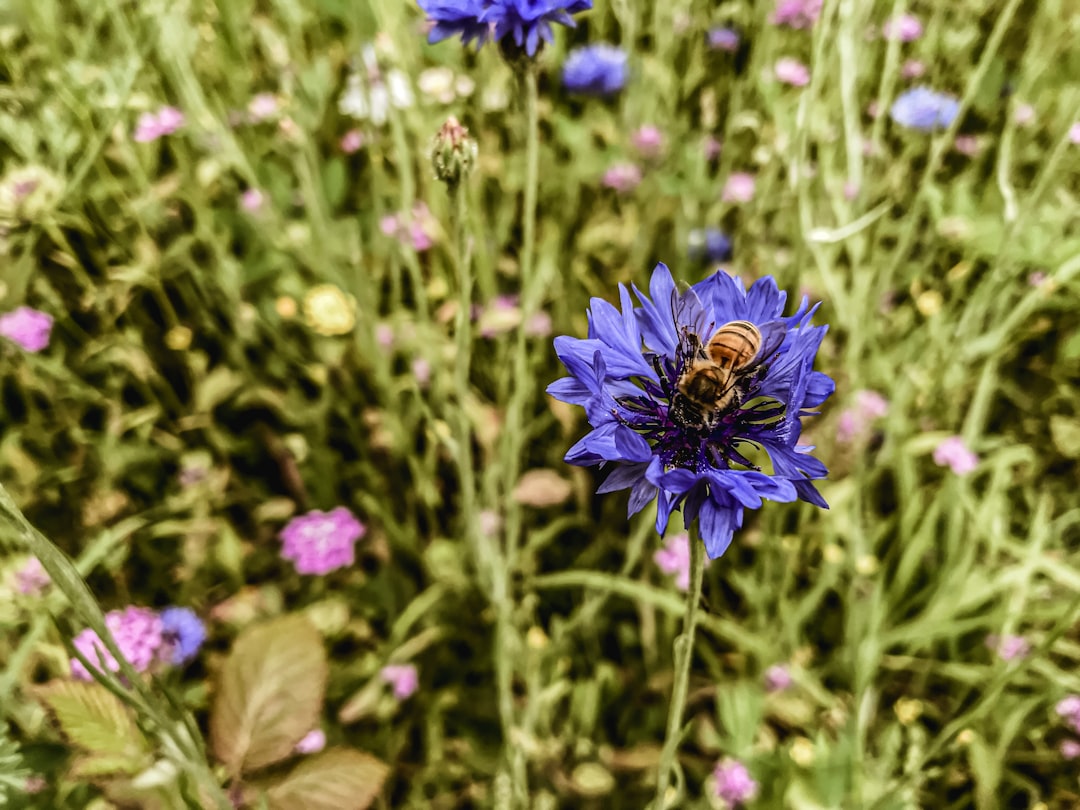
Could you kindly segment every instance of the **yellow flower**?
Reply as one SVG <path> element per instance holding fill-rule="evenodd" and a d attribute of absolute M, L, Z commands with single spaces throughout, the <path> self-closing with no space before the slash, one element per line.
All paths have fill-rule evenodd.
<path fill-rule="evenodd" d="M 304 297 L 304 314 L 308 325 L 317 332 L 324 335 L 339 335 L 348 333 L 354 327 L 356 318 L 356 300 L 333 284 L 323 284 L 310 289 Z"/>

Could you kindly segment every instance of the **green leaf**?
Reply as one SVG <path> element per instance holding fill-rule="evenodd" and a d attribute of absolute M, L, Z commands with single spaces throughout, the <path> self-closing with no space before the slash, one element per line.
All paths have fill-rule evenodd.
<path fill-rule="evenodd" d="M 268 790 L 266 795 L 270 810 L 363 810 L 370 806 L 381 790 L 389 770 L 387 766 L 375 757 L 354 749 L 338 748 L 331 749 L 303 761 L 284 780 Z"/>
<path fill-rule="evenodd" d="M 60 680 L 55 680 L 34 690 L 39 699 L 51 710 L 65 736 L 74 744 L 90 753 L 90 757 L 76 764 L 76 769 L 88 776 L 106 773 L 135 773 L 144 766 L 149 754 L 149 746 L 128 710 L 118 698 L 99 684 Z"/>
<path fill-rule="evenodd" d="M 297 742 L 316 725 L 322 708 L 327 675 L 327 663 L 321 637 L 304 616 L 292 615 L 247 628 L 239 636 L 219 676 L 210 722 L 212 750 L 232 774 L 258 769 L 287 757 Z"/>

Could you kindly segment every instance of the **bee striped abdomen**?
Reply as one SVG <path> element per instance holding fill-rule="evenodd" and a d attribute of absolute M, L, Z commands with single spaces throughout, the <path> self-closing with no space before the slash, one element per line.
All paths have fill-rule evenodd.
<path fill-rule="evenodd" d="M 750 363 L 758 353 L 762 342 L 761 333 L 755 325 L 747 321 L 732 321 L 722 326 L 714 333 L 707 346 L 707 352 L 713 363 L 722 368 L 731 369 L 739 369 Z"/>

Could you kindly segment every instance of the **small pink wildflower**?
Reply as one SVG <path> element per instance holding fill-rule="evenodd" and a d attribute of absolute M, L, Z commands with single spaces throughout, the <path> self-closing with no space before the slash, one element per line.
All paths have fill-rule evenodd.
<path fill-rule="evenodd" d="M 734 172 L 727 178 L 722 194 L 723 202 L 745 203 L 749 202 L 754 198 L 756 181 L 754 175 L 744 172 Z"/>
<path fill-rule="evenodd" d="M 1080 121 L 1073 123 L 1069 130 L 1069 139 L 1072 144 L 1076 145 L 1080 145 Z"/>
<path fill-rule="evenodd" d="M 719 139 L 712 135 L 707 135 L 704 140 L 703 147 L 704 154 L 707 161 L 715 160 L 721 154 L 722 148 L 722 144 Z"/>
<path fill-rule="evenodd" d="M 385 235 L 393 237 L 404 244 L 408 244 L 417 252 L 425 252 L 435 245 L 434 235 L 437 224 L 431 214 L 427 204 L 418 201 L 414 206 L 411 215 L 403 213 L 385 215 L 380 221 L 380 229 Z"/>
<path fill-rule="evenodd" d="M 1029 286 L 1038 287 L 1045 283 L 1048 277 L 1045 271 L 1038 270 L 1030 273 L 1027 279 Z"/>
<path fill-rule="evenodd" d="M 40 562 L 36 557 L 31 557 L 26 562 L 16 573 L 16 588 L 22 595 L 36 595 L 40 593 L 51 583 L 51 579 Z"/>
<path fill-rule="evenodd" d="M 684 591 L 688 590 L 690 582 L 690 556 L 689 535 L 685 532 L 670 535 L 665 541 L 664 547 L 654 552 L 654 561 L 664 574 L 673 575 L 676 587 Z"/>
<path fill-rule="evenodd" d="M 48 346 L 54 321 L 51 315 L 25 306 L 21 306 L 16 309 L 0 316 L 0 335 L 14 342 L 26 351 L 33 353 L 39 352 Z"/>
<path fill-rule="evenodd" d="M 777 5 L 771 18 L 771 22 L 775 25 L 787 26 L 796 29 L 803 29 L 812 27 L 819 18 L 823 5 L 822 0 L 780 0 Z"/>
<path fill-rule="evenodd" d="M 364 144 L 365 139 L 363 133 L 358 129 L 352 129 L 345 133 L 340 140 L 340 149 L 346 154 L 352 154 L 358 151 Z"/>
<path fill-rule="evenodd" d="M 887 39 L 896 39 L 902 42 L 911 42 L 921 37 L 923 33 L 923 26 L 918 18 L 909 14 L 903 14 L 886 22 L 883 26 L 883 36 Z"/>
<path fill-rule="evenodd" d="M 788 57 L 783 57 L 777 61 L 774 67 L 774 74 L 780 82 L 797 87 L 806 86 L 810 80 L 810 74 L 808 68 L 798 60 Z"/>
<path fill-rule="evenodd" d="M 381 323 L 376 326 L 375 333 L 376 344 L 385 349 L 390 349 L 394 344 L 395 339 L 394 328 L 389 324 L 385 323 Z"/>
<path fill-rule="evenodd" d="M 914 79 L 922 77 L 926 71 L 926 66 L 922 61 L 915 59 L 907 59 L 901 67 L 901 76 L 906 79 Z"/>
<path fill-rule="evenodd" d="M 41 792 L 47 787 L 47 783 L 43 776 L 39 774 L 35 774 L 25 778 L 23 786 L 23 791 L 28 794 L 36 794 Z"/>
<path fill-rule="evenodd" d="M 255 123 L 265 121 L 274 117 L 278 114 L 279 108 L 279 104 L 276 94 L 267 92 L 257 94 L 250 99 L 247 109 L 249 120 Z"/>
<path fill-rule="evenodd" d="M 866 433 L 870 425 L 874 420 L 884 417 L 888 411 L 888 401 L 878 392 L 870 390 L 860 390 L 855 393 L 853 406 L 843 411 L 840 415 L 837 428 L 837 437 L 840 442 L 850 443 Z"/>
<path fill-rule="evenodd" d="M 325 732 L 320 728 L 316 728 L 304 736 L 294 747 L 295 753 L 302 754 L 311 754 L 321 752 L 325 747 L 327 742 Z"/>
<path fill-rule="evenodd" d="M 996 653 L 1001 660 L 1006 662 L 1025 657 L 1030 651 L 1030 644 L 1023 636 L 1013 635 L 998 636 L 996 633 L 986 636 L 985 642 L 987 647 Z"/>
<path fill-rule="evenodd" d="M 716 796 L 724 803 L 727 808 L 735 808 L 752 800 L 756 797 L 760 785 L 753 779 L 745 765 L 737 760 L 726 758 L 717 763 L 713 772 Z"/>
<path fill-rule="evenodd" d="M 1064 719 L 1076 722 L 1080 721 L 1080 695 L 1067 695 L 1056 704 L 1055 710 L 1058 715 Z"/>
<path fill-rule="evenodd" d="M 1027 127 L 1034 123 L 1036 119 L 1036 111 L 1033 105 L 1026 103 L 1019 103 L 1014 110 L 1013 119 L 1017 126 L 1022 127 Z"/>
<path fill-rule="evenodd" d="M 968 134 L 969 135 L 957 135 L 954 142 L 954 147 L 957 152 L 966 156 L 971 157 L 977 155 L 980 149 L 980 144 L 977 136 Z"/>
<path fill-rule="evenodd" d="M 421 357 L 416 357 L 412 362 L 411 367 L 412 373 L 420 388 L 426 388 L 430 383 L 432 368 L 429 361 Z"/>
<path fill-rule="evenodd" d="M 859 193 L 859 186 L 854 182 L 849 180 L 844 183 L 843 190 L 843 196 L 848 202 L 855 200 Z"/>
<path fill-rule="evenodd" d="M 283 542 L 282 557 L 293 561 L 298 574 L 321 575 L 355 563 L 355 543 L 364 536 L 367 528 L 345 507 L 338 507 L 328 512 L 314 510 L 292 519 L 279 534 Z"/>
<path fill-rule="evenodd" d="M 262 209 L 265 203 L 265 195 L 260 189 L 254 188 L 249 188 L 242 193 L 240 201 L 243 209 L 249 213 L 255 213 Z"/>
<path fill-rule="evenodd" d="M 139 117 L 134 135 L 134 141 L 142 143 L 151 142 L 161 137 L 172 134 L 184 125 L 186 119 L 183 113 L 175 107 L 167 106 L 161 108 L 155 113 L 144 113 Z"/>
<path fill-rule="evenodd" d="M 642 180 L 642 173 L 640 168 L 635 164 L 627 162 L 612 164 L 605 172 L 602 181 L 603 186 L 614 190 L 620 193 L 626 193 L 636 188 Z"/>
<path fill-rule="evenodd" d="M 545 311 L 535 312 L 525 323 L 524 328 L 524 333 L 530 337 L 545 337 L 551 334 L 553 326 L 551 315 Z"/>
<path fill-rule="evenodd" d="M 137 672 L 145 672 L 155 660 L 158 651 L 162 644 L 162 621 L 157 612 L 147 608 L 130 606 L 122 610 L 113 610 L 106 614 L 105 623 L 119 650 Z M 103 642 L 92 629 L 86 628 L 74 638 L 73 645 L 95 668 L 102 659 L 107 670 L 118 672 L 120 668 L 118 662 L 107 650 Z M 88 681 L 92 680 L 90 673 L 78 658 L 71 658 L 71 675 L 78 680 Z"/>
<path fill-rule="evenodd" d="M 790 687 L 793 681 L 788 667 L 782 664 L 776 664 L 769 667 L 764 674 L 764 683 L 767 692 L 773 693 L 783 691 Z"/>
<path fill-rule="evenodd" d="M 418 690 L 418 672 L 416 667 L 411 664 L 393 665 L 384 666 L 380 672 L 381 679 L 392 686 L 394 696 L 400 701 L 406 700 Z"/>
<path fill-rule="evenodd" d="M 933 461 L 940 466 L 948 466 L 956 475 L 966 475 L 977 467 L 979 460 L 977 455 L 968 448 L 961 436 L 952 436 L 942 441 L 933 452 Z"/>
<path fill-rule="evenodd" d="M 664 146 L 664 136 L 660 129 L 654 125 L 646 124 L 638 128 L 631 136 L 631 142 L 633 146 L 643 157 L 650 158 L 658 157 L 662 153 Z"/>
<path fill-rule="evenodd" d="M 1059 750 L 1062 757 L 1067 760 L 1072 760 L 1080 758 L 1080 742 L 1072 739 L 1067 739 L 1060 742 Z"/>

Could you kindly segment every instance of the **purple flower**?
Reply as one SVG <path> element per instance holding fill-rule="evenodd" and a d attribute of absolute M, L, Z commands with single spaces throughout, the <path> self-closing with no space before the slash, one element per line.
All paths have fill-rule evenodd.
<path fill-rule="evenodd" d="M 175 665 L 182 665 L 195 657 L 207 637 L 204 624 L 190 608 L 182 607 L 168 607 L 161 612 L 162 636 L 162 658 Z"/>
<path fill-rule="evenodd" d="M 418 687 L 418 672 L 416 667 L 411 664 L 393 665 L 384 666 L 380 672 L 381 679 L 392 686 L 394 695 L 399 701 L 406 700 L 415 693 Z"/>
<path fill-rule="evenodd" d="M 951 468 L 952 472 L 958 475 L 966 475 L 975 469 L 979 462 L 978 456 L 968 448 L 961 436 L 953 436 L 945 439 L 937 446 L 933 453 L 933 461 L 940 466 L 947 466 Z"/>
<path fill-rule="evenodd" d="M 1080 758 L 1080 742 L 1071 739 L 1067 739 L 1060 742 L 1059 750 L 1062 757 L 1067 760 L 1072 760 Z"/>
<path fill-rule="evenodd" d="M 21 306 L 16 309 L 0 316 L 0 335 L 14 342 L 27 351 L 33 353 L 39 352 L 48 346 L 54 319 L 51 315 L 25 306 Z"/>
<path fill-rule="evenodd" d="M 106 626 L 123 656 L 137 672 L 145 672 L 156 659 L 158 651 L 162 644 L 162 622 L 160 616 L 152 609 L 130 606 L 122 610 L 113 610 L 105 615 Z M 105 668 L 116 673 L 120 668 L 118 662 L 107 650 L 101 640 L 92 629 L 86 628 L 74 638 L 73 645 L 95 669 L 103 659 Z M 92 680 L 90 673 L 78 658 L 71 658 L 72 676 L 79 680 L 88 681 Z"/>
<path fill-rule="evenodd" d="M 325 733 L 321 728 L 316 728 L 304 736 L 294 747 L 294 751 L 299 754 L 311 754 L 321 752 L 325 747 L 327 742 Z"/>
<path fill-rule="evenodd" d="M 367 532 L 364 526 L 346 507 L 338 507 L 328 512 L 314 510 L 292 519 L 280 533 L 283 543 L 282 556 L 293 561 L 299 574 L 322 575 L 352 564 L 355 560 L 355 543 Z"/>
<path fill-rule="evenodd" d="M 638 128 L 631 137 L 632 146 L 644 157 L 653 158 L 657 157 L 662 153 L 664 145 L 664 136 L 660 129 L 654 125 L 646 124 Z"/>
<path fill-rule="evenodd" d="M 616 46 L 605 43 L 597 43 L 572 50 L 563 65 L 562 81 L 567 90 L 574 93 L 597 96 L 612 96 L 624 87 L 627 80 L 627 69 L 628 57 L 626 52 Z"/>
<path fill-rule="evenodd" d="M 923 26 L 918 18 L 909 14 L 903 14 L 886 22 L 882 27 L 883 35 L 886 39 L 896 39 L 902 42 L 912 42 L 923 35 Z"/>
<path fill-rule="evenodd" d="M 625 162 L 614 164 L 607 169 L 602 180 L 602 185 L 621 193 L 626 193 L 631 191 L 639 185 L 642 179 L 642 171 L 636 164 Z"/>
<path fill-rule="evenodd" d="M 706 34 L 706 41 L 709 48 L 713 50 L 720 50 L 728 52 L 733 52 L 737 50 L 739 45 L 740 39 L 738 32 L 731 28 L 725 27 L 715 27 L 708 30 Z"/>
<path fill-rule="evenodd" d="M 161 137 L 172 134 L 184 125 L 186 119 L 183 113 L 175 107 L 167 106 L 161 108 L 155 113 L 144 113 L 139 117 L 134 135 L 134 141 L 142 143 L 151 142 Z"/>
<path fill-rule="evenodd" d="M 810 481 L 826 477 L 826 467 L 808 453 L 814 448 L 798 444 L 804 418 L 833 392 L 834 382 L 811 366 L 827 327 L 810 325 L 814 310 L 805 298 L 793 316 L 783 316 L 786 297 L 770 276 L 759 280 L 747 291 L 741 281 L 720 271 L 680 293 L 666 265 L 656 265 L 648 296 L 634 288 L 640 305 L 635 307 L 629 291 L 620 285 L 621 311 L 601 298 L 592 299 L 587 339 L 558 336 L 554 349 L 571 375 L 549 385 L 548 393 L 561 401 L 585 407 L 592 430 L 566 453 L 565 461 L 579 466 L 610 465 L 611 473 L 597 492 L 630 489 L 629 514 L 634 514 L 657 497 L 657 532 L 665 533 L 672 512 L 682 509 L 686 526 L 696 520 L 710 558 L 717 558 L 726 550 L 747 509 L 760 508 L 763 498 L 786 502 L 799 498 L 822 507 L 827 505 Z M 712 375 L 718 408 L 706 408 L 686 394 L 684 374 L 711 362 L 700 344 L 707 344 L 717 327 L 736 321 L 748 321 L 761 336 L 760 358 L 736 376 L 729 372 L 721 384 L 718 365 Z M 771 464 L 772 474 L 763 472 L 751 457 Z"/>
<path fill-rule="evenodd" d="M 458 34 L 466 45 L 475 39 L 480 47 L 489 39 L 501 44 L 508 39 L 519 48 L 523 48 L 530 57 L 535 55 L 541 41 L 551 42 L 553 38 L 551 24 L 556 23 L 571 27 L 576 26 L 570 15 L 592 8 L 592 0 L 418 0 L 418 4 L 433 24 L 427 42 L 436 43 Z"/>
<path fill-rule="evenodd" d="M 744 172 L 734 172 L 727 178 L 722 194 L 722 201 L 727 202 L 744 203 L 749 202 L 753 199 L 756 183 L 754 175 Z"/>
<path fill-rule="evenodd" d="M 786 26 L 796 29 L 803 29 L 812 27 L 819 18 L 823 5 L 822 0 L 779 0 L 771 19 L 772 24 Z"/>
<path fill-rule="evenodd" d="M 752 777 L 744 764 L 731 758 L 725 758 L 716 764 L 713 774 L 716 796 L 729 808 L 735 808 L 753 799 L 757 794 L 759 785 Z"/>
<path fill-rule="evenodd" d="M 764 683 L 767 692 L 773 693 L 783 691 L 790 687 L 793 682 L 789 670 L 786 665 L 776 664 L 767 669 L 764 675 Z"/>
<path fill-rule="evenodd" d="M 806 86 L 810 80 L 809 70 L 803 63 L 793 58 L 785 57 L 778 60 L 774 67 L 775 76 L 781 82 L 793 86 L 799 87 Z"/>
<path fill-rule="evenodd" d="M 17 592 L 26 595 L 36 595 L 40 593 L 51 583 L 51 579 L 40 562 L 36 557 L 30 557 L 15 574 Z"/>
<path fill-rule="evenodd" d="M 711 228 L 695 229 L 688 234 L 688 254 L 694 261 L 721 262 L 729 260 L 732 255 L 732 247 L 730 239 L 719 229 Z"/>
<path fill-rule="evenodd" d="M 924 86 L 919 86 L 906 91 L 897 98 L 890 111 L 893 120 L 904 127 L 925 132 L 929 132 L 937 128 L 945 128 L 952 124 L 959 112 L 959 101 L 953 96 L 933 90 Z"/>

